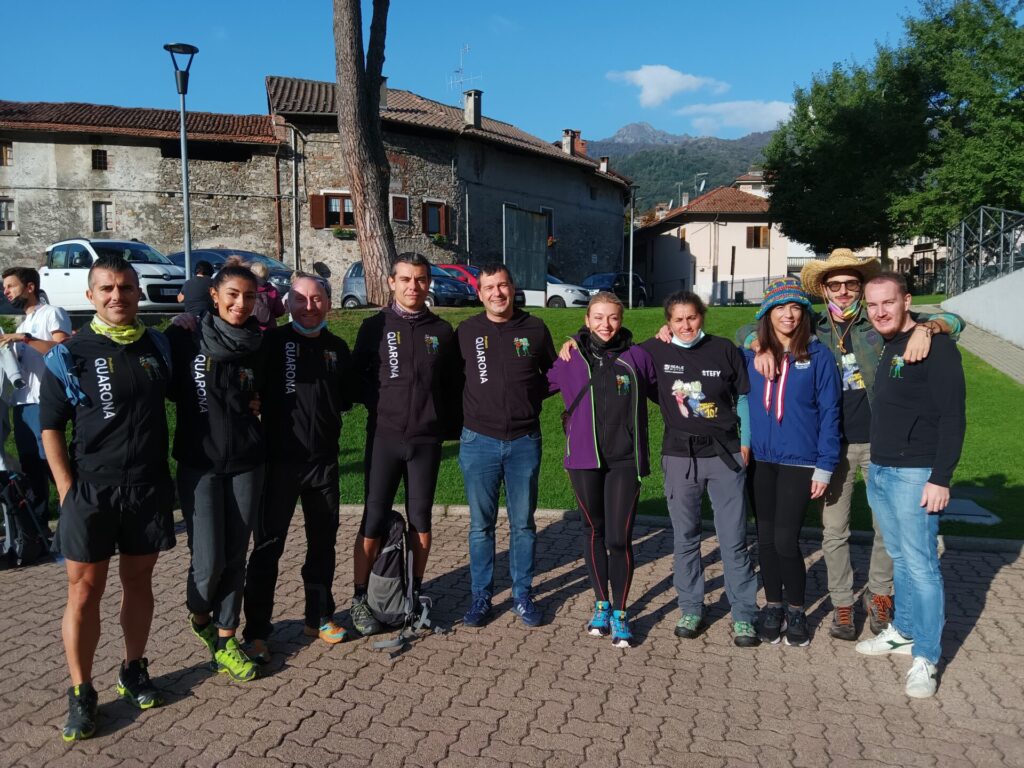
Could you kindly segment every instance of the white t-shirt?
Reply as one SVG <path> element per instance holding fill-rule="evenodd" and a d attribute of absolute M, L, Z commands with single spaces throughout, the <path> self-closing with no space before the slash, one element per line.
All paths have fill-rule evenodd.
<path fill-rule="evenodd" d="M 24 319 L 17 327 L 16 333 L 28 333 L 35 338 L 48 341 L 53 340 L 53 333 L 59 331 L 71 335 L 71 320 L 64 309 L 47 304 L 39 303 Z M 39 404 L 41 380 L 46 368 L 43 355 L 25 343 L 17 343 L 17 352 L 26 386 L 13 392 L 12 405 Z"/>

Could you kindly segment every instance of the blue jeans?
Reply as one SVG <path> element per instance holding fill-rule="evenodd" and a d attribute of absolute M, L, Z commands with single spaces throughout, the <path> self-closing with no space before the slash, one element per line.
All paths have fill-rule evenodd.
<path fill-rule="evenodd" d="M 944 624 L 944 590 L 937 549 L 939 514 L 930 514 L 920 505 L 921 495 L 931 473 L 931 468 L 907 468 L 879 466 L 872 463 L 869 468 L 868 500 L 885 539 L 885 546 L 894 563 L 894 626 L 904 637 L 913 638 L 913 655 L 937 664 L 941 654 L 941 635 Z"/>
<path fill-rule="evenodd" d="M 463 475 L 470 512 L 469 548 L 472 592 L 492 595 L 495 548 L 495 527 L 497 519 L 500 486 L 504 480 L 510 531 L 509 562 L 513 600 L 528 597 L 532 586 L 536 532 L 534 517 L 537 501 L 542 441 L 540 431 L 534 432 L 514 440 L 499 440 L 464 428 L 460 440 L 459 464 Z"/>

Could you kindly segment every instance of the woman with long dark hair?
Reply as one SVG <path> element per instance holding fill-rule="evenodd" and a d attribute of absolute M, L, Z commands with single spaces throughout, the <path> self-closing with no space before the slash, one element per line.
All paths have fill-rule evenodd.
<path fill-rule="evenodd" d="M 177 481 L 191 555 L 186 597 L 191 631 L 205 643 L 218 670 L 243 683 L 255 678 L 256 668 L 234 637 L 239 623 L 247 548 L 260 505 L 264 467 L 264 435 L 258 414 L 259 392 L 263 373 L 262 334 L 252 314 L 257 292 L 256 276 L 237 261 L 228 260 L 213 279 L 211 291 L 215 309 L 203 317 L 194 331 L 175 325 L 166 332 L 172 348 L 174 395 L 178 408 L 173 454 L 178 463 Z"/>
<path fill-rule="evenodd" d="M 842 383 L 831 351 L 819 342 L 811 330 L 811 303 L 796 278 L 786 277 L 770 282 L 757 315 L 759 348 L 774 357 L 778 373 L 773 381 L 765 379 L 755 368 L 753 352 L 745 350 L 750 388 L 751 447 L 756 462 L 753 473 L 753 492 L 759 544 L 759 559 L 766 600 L 759 629 L 762 640 L 775 644 L 784 636 L 787 645 L 806 646 L 810 639 L 804 611 L 806 572 L 798 538 L 809 500 L 823 496 L 839 458 L 839 403 Z"/>

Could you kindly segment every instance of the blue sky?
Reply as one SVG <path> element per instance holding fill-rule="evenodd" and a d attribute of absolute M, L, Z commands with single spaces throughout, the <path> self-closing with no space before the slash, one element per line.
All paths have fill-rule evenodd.
<path fill-rule="evenodd" d="M 394 0 L 391 5 L 385 67 L 390 84 L 447 103 L 459 103 L 464 87 L 483 89 L 483 113 L 554 141 L 564 128 L 577 128 L 589 139 L 605 138 L 626 123 L 645 121 L 666 132 L 733 137 L 771 127 L 786 114 L 794 87 L 838 61 L 870 61 L 877 41 L 895 44 L 902 38 L 902 16 L 917 13 L 917 0 L 862 0 L 854 4 L 825 0 L 717 0 L 664 0 L 659 4 L 596 1 L 571 3 L 522 1 L 515 3 Z M 178 104 L 166 42 L 183 41 L 198 45 L 188 96 L 188 109 L 240 113 L 266 113 L 264 77 L 269 74 L 331 80 L 334 75 L 332 8 L 328 0 L 281 2 L 222 0 L 149 2 L 54 0 L 48 2 L 4 2 L 5 41 L 0 51 L 0 98 L 18 101 L 70 101 L 176 109 Z M 466 43 L 465 73 L 481 77 L 460 88 L 447 85 Z"/>

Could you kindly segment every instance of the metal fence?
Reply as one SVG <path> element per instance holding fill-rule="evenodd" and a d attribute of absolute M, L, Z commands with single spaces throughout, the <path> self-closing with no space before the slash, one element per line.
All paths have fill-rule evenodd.
<path fill-rule="evenodd" d="M 778 279 L 785 275 L 778 275 L 769 277 L 753 278 L 745 278 L 722 281 L 718 281 L 711 299 L 711 303 L 716 305 L 735 304 L 759 304 L 770 281 Z"/>
<path fill-rule="evenodd" d="M 948 257 L 945 273 L 945 291 L 948 296 L 956 295 L 1024 267 L 1024 213 L 985 206 L 981 206 L 946 234 Z"/>

